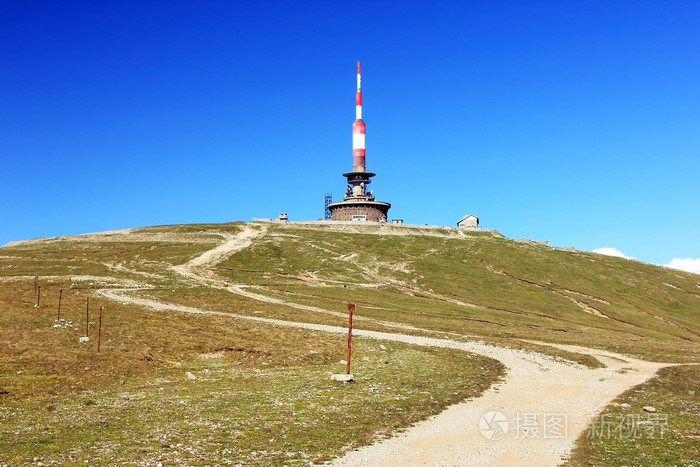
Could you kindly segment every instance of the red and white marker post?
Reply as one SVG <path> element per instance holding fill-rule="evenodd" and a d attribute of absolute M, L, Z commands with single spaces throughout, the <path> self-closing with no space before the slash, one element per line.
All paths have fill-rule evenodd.
<path fill-rule="evenodd" d="M 100 306 L 99 311 L 99 315 L 98 334 L 98 343 L 97 350 L 98 354 L 100 352 L 101 336 L 101 324 L 102 318 L 103 306 Z"/>
<path fill-rule="evenodd" d="M 62 298 L 62 288 L 59 292 L 58 312 L 57 315 L 57 322 L 60 322 L 60 314 Z"/>
<path fill-rule="evenodd" d="M 87 297 L 86 310 L 86 330 L 85 337 L 88 337 L 89 325 L 89 297 Z"/>
<path fill-rule="evenodd" d="M 352 315 L 355 308 L 355 304 L 348 304 L 349 318 L 348 344 L 347 367 L 346 374 L 350 374 L 351 353 L 352 343 L 351 345 L 352 333 Z"/>

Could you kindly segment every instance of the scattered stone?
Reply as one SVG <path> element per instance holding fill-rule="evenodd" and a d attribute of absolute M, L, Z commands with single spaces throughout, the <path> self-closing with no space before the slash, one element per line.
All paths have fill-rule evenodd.
<path fill-rule="evenodd" d="M 313 350 L 309 350 L 309 353 L 312 354 L 317 354 L 320 352 Z"/>
<path fill-rule="evenodd" d="M 381 346 L 380 344 L 380 349 L 385 351 L 386 349 L 387 351 L 387 347 L 382 344 Z"/>
<path fill-rule="evenodd" d="M 187 380 L 195 380 L 198 378 L 195 375 L 188 371 L 185 376 Z"/>
<path fill-rule="evenodd" d="M 370 360 L 370 358 L 366 356 L 364 356 L 363 358 L 362 356 L 362 361 L 365 362 L 369 362 Z"/>
<path fill-rule="evenodd" d="M 334 374 L 330 376 L 332 381 L 352 382 L 355 381 L 352 374 Z"/>
<path fill-rule="evenodd" d="M 623 408 L 628 408 L 632 406 L 628 403 L 623 403 L 619 405 Z"/>
<path fill-rule="evenodd" d="M 345 360 L 341 360 L 340 359 L 339 364 L 343 365 L 347 365 L 347 361 Z"/>
<path fill-rule="evenodd" d="M 642 407 L 642 409 L 647 412 L 656 412 L 656 411 L 655 407 L 651 406 L 646 406 Z"/>
<path fill-rule="evenodd" d="M 82 343 L 87 342 L 89 342 L 89 337 L 85 336 L 81 337 L 80 337 L 79 341 Z"/>

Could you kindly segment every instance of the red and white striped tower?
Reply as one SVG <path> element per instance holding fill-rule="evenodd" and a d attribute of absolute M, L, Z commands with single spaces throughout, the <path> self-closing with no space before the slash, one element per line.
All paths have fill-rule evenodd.
<path fill-rule="evenodd" d="M 373 193 L 367 188 L 375 174 L 370 172 L 366 172 L 365 147 L 365 124 L 362 118 L 362 100 L 360 62 L 357 63 L 356 114 L 356 118 L 353 123 L 353 170 L 342 175 L 347 178 L 348 185 L 343 201 L 327 204 L 326 208 L 330 211 L 331 220 L 345 221 L 350 220 L 379 221 L 386 221 L 388 209 L 392 206 L 388 203 L 375 200 Z"/>
<path fill-rule="evenodd" d="M 353 124 L 353 170 L 348 178 L 348 184 L 351 186 L 349 195 L 354 197 L 367 196 L 367 186 L 370 182 L 370 179 L 374 174 L 366 172 L 365 153 L 365 124 L 362 118 L 362 104 L 361 75 L 360 62 L 357 62 L 357 77 L 356 100 L 356 118 Z M 348 177 L 348 174 L 343 175 Z"/>
<path fill-rule="evenodd" d="M 365 172 L 365 124 L 362 119 L 362 103 L 361 80 L 360 62 L 357 62 L 357 79 L 356 102 L 356 119 L 353 124 L 353 172 Z"/>

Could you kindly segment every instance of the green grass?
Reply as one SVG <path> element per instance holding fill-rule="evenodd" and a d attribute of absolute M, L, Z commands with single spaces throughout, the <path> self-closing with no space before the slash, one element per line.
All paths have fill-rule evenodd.
<path fill-rule="evenodd" d="M 678 366 L 661 369 L 654 378 L 622 394 L 596 418 L 587 431 L 577 442 L 567 465 L 577 466 L 628 465 L 666 466 L 671 465 L 700 466 L 700 366 Z M 652 406 L 658 411 L 652 414 L 642 410 L 643 406 Z M 623 408 L 623 403 L 631 405 Z"/>
<path fill-rule="evenodd" d="M 88 460 L 92 463 L 184 462 L 191 465 L 211 465 L 229 461 L 265 464 L 323 462 L 346 450 L 365 444 L 441 411 L 447 405 L 478 395 L 504 374 L 502 365 L 490 359 L 454 350 L 426 348 L 388 342 L 384 351 L 377 341 L 355 338 L 352 370 L 357 382 L 346 384 L 331 381 L 329 375 L 346 370 L 340 360 L 346 356 L 344 336 L 270 326 L 219 316 L 153 311 L 108 301 L 103 317 L 101 353 L 96 353 L 95 335 L 96 315 L 91 318 L 91 342 L 83 345 L 77 341 L 83 334 L 83 300 L 90 290 L 76 288 L 63 290 L 62 315 L 76 326 L 54 328 L 56 301 L 50 299 L 58 284 L 49 287 L 45 306 L 33 309 L 31 283 L 3 283 L 0 288 L 0 342 L 2 350 L 0 365 L 0 462 L 23 465 L 34 461 L 60 464 Z M 196 381 L 185 380 L 187 370 L 198 376 Z"/>
<path fill-rule="evenodd" d="M 628 260 L 583 252 L 560 251 L 546 246 L 519 243 L 485 233 L 473 233 L 468 238 L 440 237 L 422 235 L 404 236 L 355 233 L 351 235 L 327 229 L 310 229 L 291 226 L 270 226 L 270 234 L 217 266 L 218 270 L 234 283 L 246 283 L 250 280 L 269 296 L 330 309 L 340 309 L 349 300 L 363 306 L 362 315 L 431 329 L 497 338 L 517 338 L 598 347 L 651 359 L 692 362 L 700 360 L 700 281 L 697 275 Z M 387 284 L 385 288 L 374 289 L 356 286 L 352 283 Z M 603 317 L 584 311 L 574 300 L 607 316 Z M 309 276 L 329 282 L 311 283 Z M 345 287 L 330 281 L 343 281 Z"/>
<path fill-rule="evenodd" d="M 142 286 L 128 295 L 213 311 L 344 326 L 345 318 L 247 298 L 218 287 L 224 284 L 253 284 L 253 293 L 343 313 L 348 303 L 356 303 L 356 327 L 397 332 L 389 323 L 412 325 L 421 330 L 399 332 L 487 342 L 546 353 L 595 368 L 601 365 L 595 358 L 540 345 L 527 340 L 602 348 L 658 361 L 700 362 L 700 276 L 628 260 L 516 242 L 490 234 L 369 226 L 342 231 L 327 227 L 269 224 L 265 236 L 213 267 L 215 288 L 180 277 L 171 267 L 191 260 L 222 242 L 220 233 L 235 234 L 246 226 L 242 223 L 146 227 L 123 233 L 40 240 L 0 247 L 0 391 L 2 426 L 0 461 L 19 464 L 40 460 L 67 463 L 88 459 L 108 464 L 181 460 L 189 464 L 214 464 L 228 458 L 250 463 L 319 462 L 440 411 L 443 406 L 478 394 L 502 375 L 499 363 L 454 351 L 389 344 L 389 352 L 378 351 L 378 343 L 359 339 L 355 364 L 358 383 L 343 386 L 328 379 L 328 373 L 343 370 L 337 361 L 345 356 L 343 337 L 257 324 L 229 317 L 152 310 L 98 297 L 96 289 Z M 80 344 L 86 297 L 92 298 L 91 343 Z M 102 352 L 96 354 L 94 310 L 105 304 Z M 70 327 L 53 328 L 59 289 L 64 289 L 62 317 L 75 323 Z M 42 306 L 34 309 L 34 273 L 42 287 Z M 672 381 L 658 387 L 658 398 L 675 393 Z M 604 448 L 621 454 L 618 463 L 626 464 L 624 446 L 612 444 Z M 676 452 L 679 459 L 694 452 L 681 442 Z M 198 381 L 184 381 L 185 370 L 199 375 Z"/>
<path fill-rule="evenodd" d="M 357 339 L 357 357 L 369 359 L 355 364 L 356 383 L 346 384 L 330 381 L 329 374 L 343 370 L 343 365 L 324 362 L 311 365 L 251 368 L 244 365 L 238 366 L 226 357 L 180 363 L 177 376 L 133 380 L 99 390 L 36 402 L 4 406 L 2 410 L 2 451 L 5 462 L 25 463 L 38 455 L 43 462 L 89 461 L 95 463 L 152 462 L 156 461 L 211 465 L 227 461 L 268 464 L 322 462 L 347 449 L 369 443 L 376 438 L 438 412 L 446 405 L 480 393 L 500 374 L 500 367 L 487 359 L 468 357 L 460 352 L 429 351 L 393 344 L 388 352 L 381 352 L 377 343 Z M 184 381 L 185 369 L 198 375 L 198 381 Z M 448 377 L 454 373 L 464 375 L 459 378 Z M 410 369 L 414 377 L 405 375 Z"/>
<path fill-rule="evenodd" d="M 201 287 L 184 290 L 157 289 L 135 292 L 131 294 L 165 303 L 175 303 L 207 310 L 240 314 L 252 316 L 340 326 L 347 326 L 347 317 L 339 317 L 261 302 L 253 299 L 236 295 L 225 289 L 217 289 Z M 497 338 L 467 337 L 449 333 L 450 338 L 466 341 L 478 340 L 506 347 L 532 350 L 552 356 L 562 361 L 576 362 L 591 368 L 598 368 L 603 366 L 595 357 L 514 339 Z M 446 333 L 428 330 L 409 330 L 392 326 L 384 319 L 380 322 L 356 318 L 354 322 L 355 328 L 387 332 L 396 332 L 431 337 L 445 337 Z M 367 310 L 358 302 L 356 310 L 364 314 Z M 345 306 L 344 302 L 332 310 L 341 313 Z"/>

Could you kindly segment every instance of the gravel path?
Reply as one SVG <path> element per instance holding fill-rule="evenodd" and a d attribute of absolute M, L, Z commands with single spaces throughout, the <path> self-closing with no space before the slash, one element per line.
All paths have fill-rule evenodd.
<path fill-rule="evenodd" d="M 499 360 L 507 367 L 507 376 L 503 382 L 489 389 L 480 397 L 457 404 L 393 437 L 348 453 L 335 461 L 334 465 L 402 466 L 407 465 L 484 465 L 505 466 L 518 465 L 547 466 L 559 464 L 571 449 L 576 438 L 585 431 L 591 418 L 620 393 L 650 378 L 659 369 L 670 364 L 647 362 L 604 351 L 572 346 L 562 346 L 569 350 L 596 356 L 608 366 L 601 369 L 589 369 L 580 365 L 560 362 L 535 352 L 504 348 L 477 342 L 459 342 L 454 340 L 354 329 L 353 335 L 419 345 L 458 349 L 483 355 Z M 104 289 L 98 292 L 105 297 L 156 309 L 201 314 L 213 314 L 283 326 L 335 333 L 346 333 L 347 329 L 343 327 L 288 321 L 197 309 L 129 296 L 126 289 Z M 264 234 L 264 230 L 256 230 L 249 227 L 236 236 L 227 236 L 224 243 L 189 262 L 173 269 L 184 276 L 202 283 L 209 283 L 212 279 L 206 267 L 251 244 L 253 238 Z M 234 292 L 254 298 L 263 297 L 237 287 Z M 316 312 L 315 307 L 303 307 Z M 264 297 L 264 301 L 277 300 Z"/>
<path fill-rule="evenodd" d="M 566 349 L 596 356 L 608 366 L 602 369 L 589 369 L 579 365 L 564 363 L 534 352 L 499 347 L 486 344 L 355 329 L 355 336 L 427 346 L 458 349 L 487 356 L 501 361 L 509 369 L 505 381 L 488 390 L 479 398 L 458 404 L 394 437 L 349 453 L 333 465 L 370 465 L 374 466 L 397 465 L 537 465 L 548 466 L 558 464 L 571 449 L 576 438 L 585 430 L 590 418 L 620 393 L 648 379 L 659 369 L 669 364 L 646 362 L 607 352 L 571 346 Z M 282 326 L 344 334 L 348 331 L 343 327 L 288 321 L 205 310 L 133 297 L 123 294 L 127 290 L 104 289 L 99 294 L 112 299 L 157 309 L 199 314 L 212 314 Z M 502 437 L 492 430 L 498 423 L 480 420 L 483 416 L 495 410 L 506 419 L 507 431 Z M 539 424 L 527 432 L 523 429 L 528 416 Z M 545 427 L 545 416 L 551 423 L 558 420 L 563 423 L 561 427 Z"/>
<path fill-rule="evenodd" d="M 416 425 L 395 437 L 349 453 L 333 465 L 370 465 L 374 466 L 425 465 L 439 465 L 548 466 L 560 464 L 572 448 L 575 441 L 586 429 L 591 418 L 620 393 L 647 380 L 665 364 L 647 362 L 616 355 L 610 358 L 580 347 L 579 352 L 596 354 L 609 367 L 594 370 L 558 362 L 513 350 L 473 344 L 458 344 L 454 347 L 495 358 L 507 366 L 508 374 L 505 382 L 489 389 L 479 398 L 452 406 L 440 414 Z M 431 345 L 431 341 L 418 338 L 418 344 Z"/>
<path fill-rule="evenodd" d="M 171 267 L 173 270 L 182 275 L 200 282 L 206 282 L 212 275 L 211 271 L 206 269 L 206 266 L 215 264 L 222 261 L 234 253 L 250 246 L 254 238 L 264 235 L 267 230 L 267 226 L 261 225 L 259 229 L 255 229 L 250 226 L 246 226 L 242 231 L 235 235 L 227 233 L 220 233 L 225 239 L 225 241 L 213 249 L 209 250 L 185 264 Z"/>

